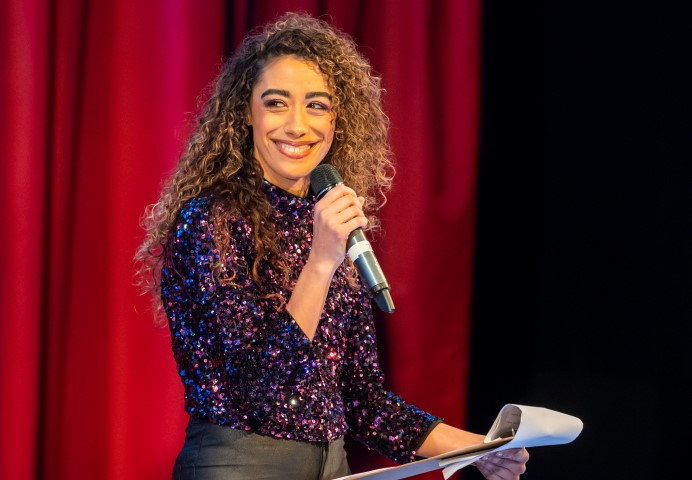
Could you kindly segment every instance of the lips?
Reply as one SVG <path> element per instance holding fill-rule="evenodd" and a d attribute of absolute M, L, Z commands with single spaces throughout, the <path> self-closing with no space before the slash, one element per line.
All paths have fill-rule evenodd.
<path fill-rule="evenodd" d="M 299 145 L 294 145 L 282 142 L 276 141 L 274 143 L 279 151 L 285 155 L 294 158 L 300 158 L 306 156 L 310 152 L 312 148 L 316 143 L 303 144 Z"/>

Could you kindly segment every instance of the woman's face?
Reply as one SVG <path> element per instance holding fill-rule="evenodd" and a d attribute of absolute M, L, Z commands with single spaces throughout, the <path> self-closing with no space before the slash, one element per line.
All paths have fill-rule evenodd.
<path fill-rule="evenodd" d="M 269 61 L 252 91 L 249 120 L 253 133 L 254 155 L 261 165 L 266 179 L 273 184 L 296 195 L 307 195 L 310 173 L 324 158 L 332 145 L 334 132 L 334 117 L 331 110 L 332 95 L 325 78 L 313 63 L 291 56 L 283 56 Z"/>

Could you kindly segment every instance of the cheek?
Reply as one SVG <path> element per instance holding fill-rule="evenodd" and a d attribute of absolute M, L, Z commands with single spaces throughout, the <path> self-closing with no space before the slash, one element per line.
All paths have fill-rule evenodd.
<path fill-rule="evenodd" d="M 329 151 L 331 148 L 333 144 L 334 136 L 334 130 L 332 129 L 325 134 L 322 149 L 325 153 Z"/>
<path fill-rule="evenodd" d="M 253 135 L 255 143 L 267 143 L 267 136 L 273 132 L 278 128 L 280 128 L 280 123 L 276 121 L 276 119 L 266 115 L 257 115 L 254 117 L 253 130 Z"/>
<path fill-rule="evenodd" d="M 329 122 L 329 123 L 325 125 L 325 127 L 323 131 L 325 132 L 325 139 L 328 146 L 331 146 L 333 142 L 335 133 L 335 126 L 334 122 Z"/>

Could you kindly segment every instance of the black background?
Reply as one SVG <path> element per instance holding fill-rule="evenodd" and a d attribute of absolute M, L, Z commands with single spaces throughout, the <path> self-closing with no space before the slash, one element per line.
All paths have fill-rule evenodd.
<path fill-rule="evenodd" d="M 682 399 L 692 380 L 690 321 L 692 317 L 692 239 L 690 226 L 692 206 L 692 124 L 690 113 L 692 15 L 685 1 L 675 8 L 663 3 L 558 1 L 539 3 L 485 1 L 484 6 L 482 129 L 473 323 L 470 408 L 467 428 L 485 433 L 504 403 L 544 406 L 577 416 L 585 422 L 582 434 L 569 445 L 532 448 L 526 479 L 643 478 L 689 477 L 686 441 L 692 422 Z M 481 478 L 473 469 L 464 469 L 463 479 Z"/>

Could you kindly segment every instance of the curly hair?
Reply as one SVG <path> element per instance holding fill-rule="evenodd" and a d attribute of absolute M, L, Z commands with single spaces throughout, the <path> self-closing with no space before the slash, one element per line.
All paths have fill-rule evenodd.
<path fill-rule="evenodd" d="M 146 292 L 152 293 L 155 312 L 160 313 L 160 271 L 179 211 L 191 198 L 212 192 L 220 208 L 214 208 L 215 243 L 219 253 L 219 262 L 213 267 L 216 277 L 232 283 L 233 277 L 226 274 L 226 256 L 230 249 L 228 215 L 241 214 L 251 226 L 257 255 L 253 262 L 252 275 L 258 286 L 262 284 L 258 271 L 260 262 L 266 260 L 284 274 L 284 285 L 288 285 L 290 276 L 273 223 L 264 221 L 271 213 L 271 206 L 263 189 L 263 170 L 253 154 L 252 129 L 246 124 L 253 89 L 270 60 L 283 56 L 293 56 L 314 63 L 325 78 L 334 95 L 332 104 L 335 134 L 331 148 L 323 162 L 332 164 L 341 174 L 347 184 L 366 199 L 364 206 L 370 229 L 377 229 L 379 224 L 374 214 L 386 201 L 386 194 L 391 186 L 394 170 L 388 136 L 389 121 L 383 110 L 381 81 L 349 36 L 335 29 L 324 21 L 305 14 L 288 13 L 258 31 L 251 32 L 221 69 L 209 98 L 196 120 L 196 126 L 173 174 L 168 178 L 156 203 L 147 207 L 140 221 L 147 234 L 135 254 L 137 284 Z"/>

